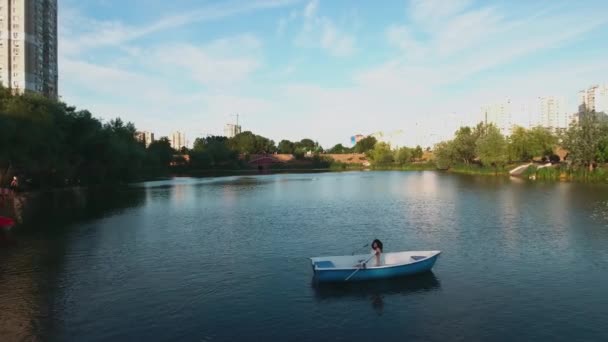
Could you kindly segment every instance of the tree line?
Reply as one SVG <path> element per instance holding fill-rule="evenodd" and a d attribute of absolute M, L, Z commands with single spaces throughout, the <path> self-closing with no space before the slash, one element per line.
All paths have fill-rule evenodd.
<path fill-rule="evenodd" d="M 560 157 L 554 152 L 561 147 L 567 153 L 565 162 L 572 168 L 586 168 L 591 171 L 599 164 L 608 162 L 608 116 L 604 113 L 598 113 L 585 111 L 577 114 L 577 119 L 566 129 L 557 132 L 543 127 L 526 128 L 515 126 L 509 136 L 505 137 L 498 128 L 491 124 L 480 123 L 474 127 L 463 126 L 455 132 L 453 139 L 436 144 L 433 150 L 435 163 L 438 169 L 448 169 L 456 165 L 464 165 L 479 164 L 486 167 L 503 168 L 507 163 L 526 162 L 537 160 L 555 163 L 560 162 Z"/>
<path fill-rule="evenodd" d="M 78 110 L 74 107 L 34 94 L 13 95 L 8 89 L 0 88 L 0 187 L 5 186 L 9 178 L 15 175 L 22 177 L 20 184 L 32 187 L 46 187 L 83 184 L 95 184 L 111 182 L 126 182 L 136 179 L 142 175 L 142 171 L 162 169 L 168 164 L 173 153 L 166 139 L 155 142 L 147 148 L 140 142 L 135 139 L 135 126 L 118 118 L 104 123 L 86 110 Z"/>
<path fill-rule="evenodd" d="M 155 141 L 147 147 L 135 138 L 136 128 L 133 123 L 125 122 L 118 118 L 105 122 L 95 117 L 88 110 L 80 110 L 61 102 L 30 93 L 16 95 L 6 88 L 0 88 L 0 187 L 7 187 L 13 175 L 19 176 L 21 185 L 32 188 L 129 182 L 154 176 L 168 174 L 171 164 L 181 164 L 187 155 L 190 159 L 189 167 L 197 169 L 214 168 L 242 168 L 246 166 L 242 156 L 265 153 L 288 153 L 302 159 L 309 152 L 317 156 L 326 152 L 337 153 L 366 152 L 373 148 L 376 142 L 372 137 L 364 139 L 351 149 L 338 146 L 326 151 L 316 141 L 307 138 L 297 141 L 281 140 L 278 145 L 271 139 L 249 132 L 244 132 L 232 138 L 213 136 L 196 139 L 192 149 L 174 150 L 166 136 Z"/>

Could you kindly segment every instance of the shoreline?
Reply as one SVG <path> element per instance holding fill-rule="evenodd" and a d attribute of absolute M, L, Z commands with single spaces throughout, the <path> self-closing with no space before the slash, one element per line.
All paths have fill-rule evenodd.
<path fill-rule="evenodd" d="M 74 185 L 62 187 L 45 187 L 28 190 L 21 190 L 0 196 L 0 200 L 5 200 L 22 195 L 50 192 L 61 192 L 89 190 L 106 190 L 120 188 L 134 184 L 151 181 L 166 180 L 176 177 L 198 177 L 202 178 L 210 177 L 248 176 L 282 174 L 325 173 L 334 173 L 360 171 L 375 171 L 382 172 L 391 171 L 412 172 L 429 171 L 443 173 L 463 175 L 513 178 L 533 182 L 539 181 L 561 183 L 581 183 L 586 184 L 593 183 L 608 184 L 608 170 L 600 168 L 590 173 L 586 170 L 565 170 L 557 168 L 549 168 L 527 171 L 518 176 L 510 175 L 508 169 L 500 169 L 496 170 L 488 168 L 467 166 L 463 167 L 453 167 L 445 170 L 439 169 L 429 164 L 418 164 L 418 165 L 354 167 L 340 168 L 331 167 L 327 168 L 272 168 L 260 171 L 256 169 L 214 169 L 171 172 L 161 176 L 143 177 L 127 182 L 86 185 Z"/>

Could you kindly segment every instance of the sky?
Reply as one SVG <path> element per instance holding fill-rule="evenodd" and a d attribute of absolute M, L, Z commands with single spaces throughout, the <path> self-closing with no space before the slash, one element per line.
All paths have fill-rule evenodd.
<path fill-rule="evenodd" d="M 117 117 L 133 122 L 139 130 L 154 132 L 157 138 L 178 130 L 185 132 L 189 141 L 208 135 L 222 135 L 224 124 L 236 122 L 236 113 L 243 128 L 275 140 L 311 138 L 328 148 L 338 143 L 349 145 L 351 135 L 381 132 L 395 144 L 429 146 L 451 136 L 460 125 L 472 125 L 482 120 L 481 106 L 511 99 L 512 103 L 533 105 L 539 96 L 560 96 L 566 99 L 570 111 L 577 107 L 577 92 L 594 84 L 608 83 L 608 1 L 514 0 L 491 1 L 457 0 L 271 0 L 215 1 L 193 0 L 59 0 L 59 90 L 62 100 L 105 120 Z M 525 126 L 535 120 L 534 113 L 516 112 L 512 113 L 514 122 Z"/>

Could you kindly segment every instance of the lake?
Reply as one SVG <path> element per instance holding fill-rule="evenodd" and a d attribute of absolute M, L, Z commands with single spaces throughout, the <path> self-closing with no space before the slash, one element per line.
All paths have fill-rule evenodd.
<path fill-rule="evenodd" d="M 23 223 L 4 236 L 0 254 L 0 340 L 83 341 L 311 341 L 399 341 L 494 340 L 607 341 L 608 333 L 608 187 L 603 185 L 528 182 L 497 177 L 474 177 L 432 172 L 350 172 L 342 173 L 292 174 L 215 178 L 180 178 L 136 184 L 124 190 L 49 193 L 3 208 L 5 214 L 12 209 Z M 432 273 L 394 280 L 358 284 L 315 286 L 308 257 L 370 251 L 362 247 L 375 238 L 383 240 L 385 251 L 414 250 L 442 250 Z"/>

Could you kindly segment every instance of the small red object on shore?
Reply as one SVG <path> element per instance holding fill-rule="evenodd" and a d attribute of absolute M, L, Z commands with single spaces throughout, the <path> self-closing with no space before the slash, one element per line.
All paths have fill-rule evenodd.
<path fill-rule="evenodd" d="M 12 219 L 7 217 L 4 217 L 0 216 L 0 228 L 8 228 L 12 227 L 15 223 L 16 222 Z"/>

